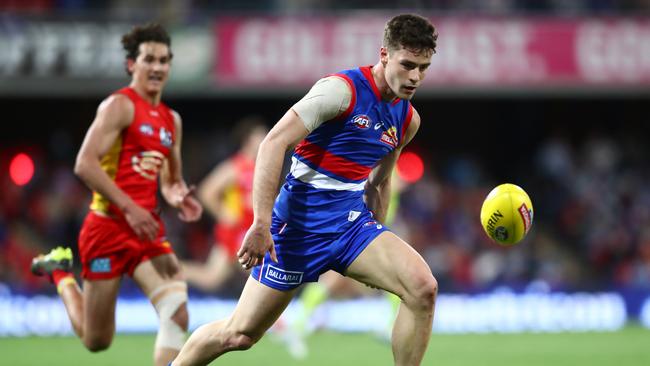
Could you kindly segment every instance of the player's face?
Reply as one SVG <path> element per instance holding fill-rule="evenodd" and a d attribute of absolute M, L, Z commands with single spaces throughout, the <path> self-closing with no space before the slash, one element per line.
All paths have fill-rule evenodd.
<path fill-rule="evenodd" d="M 402 47 L 400 49 L 389 51 L 383 47 L 381 51 L 381 59 L 385 66 L 385 73 L 386 81 L 391 90 L 398 98 L 410 100 L 413 96 L 423 80 L 427 70 L 431 63 L 432 51 L 428 50 L 418 50 L 406 49 Z"/>
<path fill-rule="evenodd" d="M 131 71 L 133 80 L 135 84 L 143 88 L 149 94 L 155 94 L 161 92 L 168 78 L 171 65 L 171 57 L 169 47 L 162 43 L 154 42 L 148 42 L 139 44 L 139 53 L 135 60 L 129 62 L 129 70 Z"/>

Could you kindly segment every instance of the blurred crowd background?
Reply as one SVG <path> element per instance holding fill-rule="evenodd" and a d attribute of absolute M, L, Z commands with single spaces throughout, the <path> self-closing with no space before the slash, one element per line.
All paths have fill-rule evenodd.
<path fill-rule="evenodd" d="M 549 88 L 521 85 L 503 92 L 496 81 L 477 90 L 460 85 L 446 91 L 444 85 L 419 92 L 413 102 L 424 122 L 410 149 L 424 159 L 425 173 L 421 180 L 403 187 L 395 229 L 426 258 L 443 292 L 479 292 L 503 285 L 524 289 L 532 283 L 563 291 L 599 291 L 615 289 L 650 289 L 650 141 L 646 126 L 649 121 L 650 75 L 645 68 L 641 78 L 624 85 L 556 85 Z M 58 245 L 74 245 L 90 200 L 90 192 L 72 172 L 75 156 L 98 103 L 118 85 L 128 83 L 126 76 L 105 87 L 90 78 L 83 84 L 62 84 L 63 96 L 52 91 L 57 85 L 38 85 L 38 78 L 24 76 L 35 89 L 13 94 L 9 87 L 0 88 L 0 110 L 4 118 L 0 145 L 0 281 L 21 294 L 52 293 L 56 291 L 44 280 L 28 273 L 31 258 Z M 434 16 L 501 15 L 562 17 L 566 15 L 633 17 L 645 25 L 650 7 L 648 0 L 582 0 L 344 1 L 170 1 L 0 0 L 1 19 L 43 16 L 56 20 L 85 19 L 87 14 L 104 16 L 127 23 L 129 19 L 147 17 L 188 26 L 197 19 L 204 25 L 210 15 L 225 12 L 288 16 L 295 13 L 328 14 L 371 9 L 387 17 L 402 9 L 415 10 Z M 238 121 L 252 114 L 262 117 L 270 127 L 308 89 L 308 82 L 284 89 L 281 93 L 253 88 L 249 94 L 245 85 L 231 95 L 227 87 L 193 96 L 190 88 L 176 94 L 173 85 L 163 99 L 184 117 L 183 152 L 185 175 L 189 182 L 199 182 L 215 165 L 236 150 L 229 132 Z M 503 182 L 519 184 L 531 195 L 535 210 L 533 229 L 523 243 L 509 249 L 488 241 L 479 224 L 480 205 L 491 188 Z M 198 224 L 181 224 L 169 208 L 163 210 L 171 240 L 180 258 L 203 260 L 212 246 L 211 218 L 206 214 Z M 35 159 L 35 175 L 29 183 L 18 187 L 8 175 L 10 161 L 21 152 Z M 25 85 L 17 74 L 8 73 L 0 61 L 0 73 L 15 85 Z M 220 291 L 225 296 L 237 297 L 236 283 Z M 84 92 L 83 85 L 93 86 L 91 93 Z M 650 47 L 642 53 L 650 60 Z"/>
<path fill-rule="evenodd" d="M 335 1 L 331 0 L 252 0 L 246 1 L 226 0 L 44 0 L 2 0 L 0 4 L 2 10 L 48 14 L 54 11 L 76 12 L 99 11 L 119 16 L 136 12 L 144 12 L 151 14 L 153 8 L 158 12 L 175 18 L 201 16 L 208 12 L 235 11 L 274 13 L 312 13 L 325 11 L 374 10 L 382 10 L 398 8 L 461 14 L 529 15 L 612 14 L 638 15 L 642 13 L 647 14 L 650 10 L 650 1 L 646 0 L 376 0 L 372 1 L 366 0 Z"/>
<path fill-rule="evenodd" d="M 648 119 L 647 101 L 573 101 L 569 99 L 536 100 L 423 98 L 413 102 L 423 117 L 422 129 L 409 149 L 424 159 L 425 173 L 422 180 L 404 186 L 394 230 L 401 234 L 425 257 L 445 292 L 473 292 L 487 290 L 503 284 L 522 289 L 532 282 L 544 283 L 554 290 L 573 291 L 602 291 L 625 287 L 650 288 L 650 175 L 646 166 L 650 158 L 650 147 L 643 123 L 635 118 Z M 31 258 L 58 245 L 74 245 L 90 199 L 90 193 L 72 173 L 74 158 L 84 131 L 72 132 L 65 124 L 88 125 L 93 117 L 93 100 L 52 102 L 40 112 L 26 111 L 37 102 L 23 100 L 10 106 L 2 103 L 3 110 L 53 121 L 34 142 L 5 142 L 0 163 L 6 173 L 10 157 L 22 150 L 34 157 L 36 166 L 34 179 L 25 186 L 17 187 L 5 173 L 2 177 L 0 195 L 0 281 L 21 292 L 53 292 L 52 286 L 28 272 Z M 202 121 L 185 117 L 183 158 L 188 182 L 197 182 L 218 162 L 236 150 L 228 131 L 237 120 L 220 116 L 219 110 L 230 108 L 243 111 L 252 106 L 266 112 L 269 125 L 281 114 L 272 110 L 292 105 L 288 100 L 198 103 L 172 99 L 171 104 L 182 114 L 206 114 Z M 534 227 L 528 237 L 516 247 L 501 247 L 487 239 L 479 223 L 480 205 L 491 188 L 502 182 L 512 182 L 524 187 L 532 198 L 535 210 Z M 212 218 L 206 214 L 200 223 L 187 225 L 176 219 L 174 210 L 165 209 L 165 216 L 171 240 L 181 258 L 204 260 L 212 244 L 211 229 Z M 85 111 L 85 118 L 66 120 L 66 114 L 78 106 Z M 225 296 L 237 295 L 236 283 L 222 291 Z"/>

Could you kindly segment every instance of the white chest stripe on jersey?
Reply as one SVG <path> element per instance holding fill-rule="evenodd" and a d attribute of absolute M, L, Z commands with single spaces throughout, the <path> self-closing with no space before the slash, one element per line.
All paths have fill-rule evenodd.
<path fill-rule="evenodd" d="M 343 182 L 314 170 L 296 158 L 292 156 L 292 164 L 290 172 L 295 178 L 316 188 L 321 189 L 335 190 L 358 191 L 364 190 L 366 180 L 359 183 L 349 183 Z"/>

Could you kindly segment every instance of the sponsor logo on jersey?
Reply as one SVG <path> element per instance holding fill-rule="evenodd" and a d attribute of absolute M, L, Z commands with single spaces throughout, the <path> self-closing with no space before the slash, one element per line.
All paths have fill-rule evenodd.
<path fill-rule="evenodd" d="M 159 113 L 157 111 L 153 110 L 149 110 L 149 114 L 152 116 L 157 117 L 159 116 Z"/>
<path fill-rule="evenodd" d="M 268 265 L 264 276 L 266 279 L 272 282 L 289 285 L 296 285 L 302 283 L 304 272 L 290 271 L 278 268 L 271 265 Z"/>
<path fill-rule="evenodd" d="M 147 151 L 141 152 L 132 156 L 131 161 L 133 169 L 137 172 L 143 177 L 149 180 L 156 180 L 159 171 L 163 164 L 165 157 L 162 153 L 158 151 L 153 150 L 151 151 Z"/>
<path fill-rule="evenodd" d="M 166 147 L 171 147 L 172 145 L 172 135 L 171 131 L 166 130 L 164 127 L 161 127 L 159 135 L 160 139 L 162 145 Z"/>
<path fill-rule="evenodd" d="M 394 148 L 397 147 L 398 143 L 397 132 L 396 127 L 392 126 L 389 130 L 383 132 L 380 138 L 380 141 Z"/>
<path fill-rule="evenodd" d="M 532 224 L 532 210 L 529 210 L 525 204 L 526 203 L 522 203 L 522 204 L 518 209 L 518 211 L 523 221 L 526 234 L 529 230 Z"/>
<path fill-rule="evenodd" d="M 358 115 L 355 115 L 352 119 L 352 121 L 358 128 L 365 129 L 369 128 L 371 126 L 372 122 L 369 116 L 362 114 Z"/>
<path fill-rule="evenodd" d="M 154 132 L 152 125 L 146 122 L 145 122 L 140 125 L 139 130 L 142 134 L 149 136 L 153 136 Z"/>
<path fill-rule="evenodd" d="M 91 272 L 96 273 L 107 273 L 111 271 L 111 263 L 110 258 L 96 258 L 91 261 L 90 270 Z"/>
<path fill-rule="evenodd" d="M 383 121 L 381 121 L 377 123 L 374 126 L 374 130 L 376 130 L 380 129 L 384 125 Z"/>

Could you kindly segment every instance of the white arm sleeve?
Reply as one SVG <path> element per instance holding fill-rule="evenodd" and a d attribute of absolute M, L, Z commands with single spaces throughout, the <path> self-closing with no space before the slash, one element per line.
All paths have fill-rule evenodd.
<path fill-rule="evenodd" d="M 301 119 L 309 132 L 313 131 L 325 121 L 331 120 L 346 111 L 350 104 L 352 96 L 352 90 L 345 80 L 336 76 L 328 76 L 317 81 L 311 89 L 301 100 L 294 104 L 292 108 Z"/>

